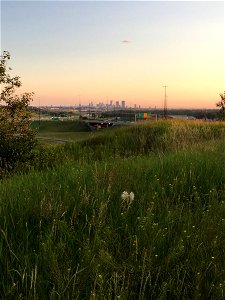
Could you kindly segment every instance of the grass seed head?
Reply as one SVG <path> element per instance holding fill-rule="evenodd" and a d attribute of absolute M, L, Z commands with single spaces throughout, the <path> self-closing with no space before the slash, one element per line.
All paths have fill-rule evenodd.
<path fill-rule="evenodd" d="M 121 194 L 121 198 L 122 202 L 121 204 L 123 209 L 127 210 L 127 212 L 133 202 L 134 200 L 134 194 L 133 192 L 127 193 L 129 192 L 125 191 Z"/>

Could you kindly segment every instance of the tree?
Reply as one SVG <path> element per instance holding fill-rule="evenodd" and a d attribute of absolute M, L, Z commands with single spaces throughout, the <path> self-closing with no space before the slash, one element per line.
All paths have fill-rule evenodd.
<path fill-rule="evenodd" d="M 0 83 L 1 87 L 0 102 L 0 171 L 10 170 L 16 165 L 21 162 L 25 162 L 31 159 L 32 151 L 35 145 L 34 131 L 31 128 L 31 115 L 28 108 L 29 104 L 33 97 L 33 93 L 25 93 L 21 95 L 15 94 L 16 89 L 21 86 L 21 82 L 19 76 L 11 77 L 10 74 L 11 68 L 7 68 L 7 62 L 10 58 L 10 52 L 4 51 L 0 58 Z"/>
<path fill-rule="evenodd" d="M 217 104 L 216 102 L 216 106 L 220 108 L 219 115 L 218 115 L 220 120 L 225 120 L 225 90 L 223 94 L 221 93 L 220 95 L 221 99 Z"/>

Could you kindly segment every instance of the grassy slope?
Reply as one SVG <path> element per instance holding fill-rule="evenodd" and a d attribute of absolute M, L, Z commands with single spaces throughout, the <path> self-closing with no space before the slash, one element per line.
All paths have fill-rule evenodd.
<path fill-rule="evenodd" d="M 119 129 L 110 131 L 77 145 L 67 145 L 64 149 L 65 163 L 43 172 L 31 172 L 27 175 L 17 175 L 0 183 L 1 242 L 0 247 L 0 297 L 6 299 L 29 299 L 223 299 L 225 284 L 224 240 L 225 236 L 225 176 L 224 127 L 220 125 L 183 123 L 178 124 L 161 123 L 157 125 Z M 121 200 L 121 194 L 124 190 L 134 192 L 135 197 L 130 206 Z"/>
<path fill-rule="evenodd" d="M 73 141 L 75 142 L 87 139 L 89 139 L 93 134 L 85 123 L 81 121 L 66 121 L 68 120 L 60 121 L 51 121 L 53 120 L 44 121 L 42 120 L 41 122 L 35 121 L 32 123 L 32 127 L 37 130 L 37 133 L 38 137 L 43 138 L 47 138 L 58 139 L 65 141 Z M 48 145 L 56 145 L 60 143 L 56 141 L 48 141 L 44 139 L 43 139 L 41 144 Z"/>
<path fill-rule="evenodd" d="M 42 133 L 47 132 L 57 132 L 55 133 L 62 132 L 78 132 L 82 131 L 84 132 L 89 131 L 89 129 L 87 125 L 84 122 L 80 121 L 70 121 L 64 120 L 66 121 L 42 121 L 41 120 L 40 125 L 38 121 L 34 121 L 32 124 L 32 128 L 34 128 L 38 130 L 38 132 Z"/>
<path fill-rule="evenodd" d="M 51 145 L 51 146 L 60 144 L 60 142 L 57 142 L 57 139 L 59 139 L 63 141 L 76 142 L 95 139 L 97 136 L 101 136 L 103 132 L 99 131 L 91 131 L 87 125 L 87 124 L 82 121 L 41 121 L 40 126 L 38 121 L 36 121 L 32 123 L 32 127 L 37 130 L 37 136 L 44 139 L 40 140 L 43 145 Z M 50 141 L 46 140 L 45 139 L 45 138 L 49 138 L 56 139 L 56 140 L 55 142 L 54 140 Z"/>

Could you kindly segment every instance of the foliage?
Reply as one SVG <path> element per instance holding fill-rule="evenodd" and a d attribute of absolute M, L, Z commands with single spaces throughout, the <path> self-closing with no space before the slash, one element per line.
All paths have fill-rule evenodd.
<path fill-rule="evenodd" d="M 161 121 L 157 123 L 143 124 L 109 129 L 91 136 L 90 138 L 77 143 L 66 144 L 62 153 L 64 156 L 68 157 L 72 160 L 90 162 L 98 160 L 102 160 L 115 159 L 119 157 L 126 158 L 126 157 L 143 155 L 158 154 L 162 154 L 166 152 L 175 151 L 182 149 L 191 149 L 206 143 L 208 148 L 214 142 L 225 137 L 225 127 L 219 122 L 212 123 L 196 121 L 178 121 L 180 122 L 172 121 Z"/>
<path fill-rule="evenodd" d="M 153 299 L 221 299 L 224 292 L 225 269 L 224 254 L 225 198 L 224 153 L 224 145 L 211 150 L 171 153 L 161 156 L 145 156 L 79 165 L 70 163 L 45 172 L 33 172 L 28 175 L 16 176 L 0 183 L 0 204 L 2 217 L 0 223 L 1 228 L 0 277 L 0 298 L 5 299 Z M 121 194 L 125 191 L 134 192 L 134 198 L 130 206 L 125 206 Z"/>
<path fill-rule="evenodd" d="M 125 300 L 140 299 L 223 299 L 225 290 L 225 263 L 224 259 L 225 219 L 225 135 L 223 123 L 187 122 L 164 122 L 147 126 L 128 127 L 102 132 L 90 140 L 72 146 L 60 147 L 48 152 L 51 169 L 41 170 L 45 165 L 44 153 L 40 154 L 40 171 L 33 171 L 25 175 L 18 175 L 0 181 L 0 299 L 7 299 L 120 299 Z M 127 206 L 124 202 L 124 191 L 133 196 Z M 53 166 L 51 160 L 57 162 Z"/>
<path fill-rule="evenodd" d="M 218 115 L 220 120 L 225 120 L 225 90 L 223 94 L 221 93 L 220 95 L 221 99 L 217 104 L 216 102 L 216 106 L 220 108 L 219 115 Z"/>
<path fill-rule="evenodd" d="M 0 82 L 1 86 L 0 105 L 0 172 L 3 171 L 12 169 L 18 162 L 24 162 L 31 158 L 31 152 L 35 144 L 34 139 L 34 131 L 30 127 L 31 120 L 28 106 L 32 98 L 33 93 L 25 93 L 21 95 L 15 94 L 16 89 L 21 86 L 21 82 L 19 76 L 11 77 L 9 73 L 10 69 L 7 68 L 7 62 L 10 58 L 10 54 L 4 51 L 2 56 L 0 58 Z"/>

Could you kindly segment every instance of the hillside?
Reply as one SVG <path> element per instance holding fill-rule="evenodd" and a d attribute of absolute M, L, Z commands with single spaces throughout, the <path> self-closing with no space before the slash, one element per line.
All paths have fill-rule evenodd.
<path fill-rule="evenodd" d="M 225 125 L 221 123 L 193 122 L 159 122 L 146 125 L 136 125 L 105 130 L 85 140 L 52 148 L 46 148 L 28 173 L 14 175 L 0 181 L 0 226 L 1 230 L 0 251 L 0 299 L 197 299 L 223 299 L 225 286 L 224 238 L 225 232 Z"/>

